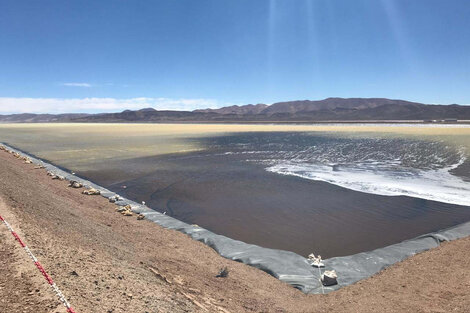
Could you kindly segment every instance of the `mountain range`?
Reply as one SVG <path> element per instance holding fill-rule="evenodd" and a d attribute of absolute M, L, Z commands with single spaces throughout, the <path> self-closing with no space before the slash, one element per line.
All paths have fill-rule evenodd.
<path fill-rule="evenodd" d="M 470 120 L 470 106 L 454 104 L 448 105 L 432 105 L 402 100 L 395 100 L 383 98 L 329 98 L 315 101 L 307 100 L 280 102 L 271 105 L 261 104 L 251 104 L 239 106 L 235 105 L 216 109 L 200 109 L 192 111 L 182 111 L 156 110 L 152 108 L 146 108 L 138 110 L 127 110 L 117 113 L 81 114 L 34 114 L 30 113 L 6 115 L 0 115 L 0 122 L 101 122 L 310 122 L 333 121 L 385 121 L 398 120 L 402 121 L 413 120 Z"/>

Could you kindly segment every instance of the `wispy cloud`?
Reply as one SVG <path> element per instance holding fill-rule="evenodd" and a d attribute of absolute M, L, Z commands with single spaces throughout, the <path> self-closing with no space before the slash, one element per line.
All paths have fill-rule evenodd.
<path fill-rule="evenodd" d="M 144 97 L 123 99 L 113 98 L 18 98 L 0 97 L 0 114 L 23 113 L 59 113 L 82 112 L 112 112 L 121 111 L 127 109 L 138 109 L 150 107 L 160 110 L 192 110 L 200 108 L 215 108 L 232 104 L 228 103 L 222 103 L 213 99 L 183 99 L 161 98 L 154 98 Z"/>
<path fill-rule="evenodd" d="M 63 86 L 74 87 L 84 87 L 88 88 L 93 86 L 89 83 L 77 83 L 71 82 L 73 83 L 62 83 Z"/>

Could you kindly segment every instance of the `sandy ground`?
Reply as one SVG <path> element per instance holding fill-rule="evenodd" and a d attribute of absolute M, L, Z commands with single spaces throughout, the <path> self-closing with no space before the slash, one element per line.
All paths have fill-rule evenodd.
<path fill-rule="evenodd" d="M 51 180 L 43 170 L 35 170 L 31 164 L 25 164 L 8 153 L 0 152 L 0 213 L 15 227 L 78 312 L 378 312 L 467 312 L 470 305 L 470 237 L 447 243 L 438 248 L 415 256 L 391 267 L 369 279 L 327 295 L 306 295 L 259 270 L 222 258 L 211 249 L 181 233 L 164 229 L 148 221 L 123 216 L 115 212 L 115 206 L 99 196 L 84 196 L 77 190 L 68 188 L 66 182 Z M 19 247 L 4 225 L 0 225 L 0 312 L 63 312 L 63 309 L 24 252 Z M 216 278 L 217 272 L 225 266 L 230 272 L 227 278 Z"/>
<path fill-rule="evenodd" d="M 37 273 L 37 269 L 33 262 L 27 257 L 25 252 L 15 240 L 3 223 L 0 226 L 0 271 L 1 275 L 0 282 L 0 312 L 54 312 L 61 313 L 66 312 L 65 307 L 57 299 L 49 285 L 41 275 Z M 10 224 L 16 231 L 18 223 L 2 201 L 0 203 L 0 213 Z M 22 238 L 25 234 L 17 231 L 18 235 Z"/>

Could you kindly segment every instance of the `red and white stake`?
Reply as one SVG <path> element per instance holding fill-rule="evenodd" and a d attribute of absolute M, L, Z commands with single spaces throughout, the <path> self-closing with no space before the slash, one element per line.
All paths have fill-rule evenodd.
<path fill-rule="evenodd" d="M 41 273 L 48 283 L 51 286 L 61 302 L 65 305 L 68 313 L 77 313 L 73 309 L 60 290 L 51 278 L 37 259 L 26 245 L 18 235 L 12 228 L 8 222 L 0 215 L 0 221 L 3 222 L 14 237 L 25 250 L 29 256 L 33 261 L 35 265 Z"/>

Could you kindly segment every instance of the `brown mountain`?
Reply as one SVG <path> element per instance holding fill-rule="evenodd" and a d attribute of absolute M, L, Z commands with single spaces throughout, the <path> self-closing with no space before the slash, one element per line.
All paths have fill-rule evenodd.
<path fill-rule="evenodd" d="M 275 103 L 263 110 L 261 113 L 269 115 L 280 113 L 288 113 L 293 114 L 301 112 L 327 111 L 342 110 L 356 110 L 371 109 L 386 105 L 393 105 L 399 107 L 407 105 L 416 106 L 423 106 L 423 104 L 405 101 L 403 100 L 394 100 L 382 98 L 327 98 L 327 99 L 315 101 L 306 100 L 298 101 L 281 102 Z"/>
<path fill-rule="evenodd" d="M 431 105 L 401 100 L 396 100 L 381 98 L 328 98 L 323 100 L 313 101 L 308 100 L 280 102 L 268 106 L 264 104 L 237 106 L 231 106 L 218 109 L 206 109 L 191 111 L 158 111 L 152 108 L 137 110 L 127 110 L 117 113 L 85 114 L 26 114 L 0 115 L 0 122 L 267 122 L 271 121 L 290 122 L 348 121 L 359 121 L 416 120 L 440 120 L 447 119 L 470 120 L 470 106 L 453 104 L 449 105 Z"/>

